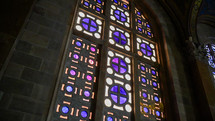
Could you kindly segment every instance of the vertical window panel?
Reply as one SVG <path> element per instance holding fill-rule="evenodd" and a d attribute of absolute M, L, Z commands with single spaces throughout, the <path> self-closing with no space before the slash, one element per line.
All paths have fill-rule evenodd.
<path fill-rule="evenodd" d="M 81 39 L 73 36 L 71 40 L 67 54 L 67 57 L 64 70 L 57 95 L 56 107 L 54 108 L 56 109 L 54 119 L 57 120 L 62 120 L 64 119 L 69 121 L 80 120 L 93 120 L 93 116 L 95 100 L 96 81 L 97 79 L 96 74 L 98 62 L 97 60 L 98 58 L 99 50 L 97 47 L 97 45 L 84 39 Z"/>
<path fill-rule="evenodd" d="M 215 45 L 211 44 L 213 45 L 208 45 L 210 44 L 206 45 L 205 44 L 205 49 L 207 53 L 206 55 L 208 59 L 208 64 L 213 68 L 215 68 L 215 59 L 214 55 L 215 51 Z"/>
<path fill-rule="evenodd" d="M 90 9 L 99 14 L 102 14 L 104 11 L 104 0 L 81 0 L 81 6 L 86 7 L 84 8 Z"/>
<path fill-rule="evenodd" d="M 138 37 L 137 38 L 137 53 L 138 55 L 143 57 L 144 58 L 149 60 L 153 62 L 157 62 L 157 58 L 156 54 L 157 54 L 156 44 L 145 39 Z"/>
<path fill-rule="evenodd" d="M 86 13 L 80 10 L 78 13 L 76 21 L 75 29 L 78 31 L 83 32 L 83 33 L 88 35 L 91 36 L 95 37 L 95 38 L 99 39 L 101 38 L 102 28 L 102 24 L 103 24 L 101 19 L 98 18 L 93 15 Z"/>
<path fill-rule="evenodd" d="M 126 31 L 112 25 L 110 26 L 109 37 L 109 43 L 118 47 L 122 49 L 126 49 L 125 50 L 129 51 L 131 50 L 130 45 L 131 47 L 130 34 L 130 33 Z"/>
<path fill-rule="evenodd" d="M 111 5 L 110 12 L 110 19 L 117 22 L 118 23 L 127 27 L 130 27 L 130 21 L 129 6 L 129 2 L 126 0 L 113 0 Z M 128 7 L 125 7 L 126 6 Z"/>
<path fill-rule="evenodd" d="M 117 120 L 131 120 L 132 102 L 132 90 L 131 71 L 131 59 L 128 57 L 122 54 L 120 54 L 111 50 L 108 51 L 107 64 L 107 71 L 106 75 L 105 94 L 104 105 L 105 103 L 103 120 L 106 121 Z"/>
<path fill-rule="evenodd" d="M 141 120 L 147 120 L 145 121 L 152 120 L 162 120 L 164 117 L 163 111 L 164 109 L 161 97 L 160 85 L 160 81 L 158 77 L 158 73 L 157 69 L 148 64 L 143 63 L 141 62 L 137 62 L 139 63 L 138 66 L 137 74 L 139 83 L 139 88 L 140 106 L 140 111 L 142 115 L 140 116 Z"/>
<path fill-rule="evenodd" d="M 153 36 L 153 35 L 150 23 L 147 21 L 147 20 L 137 8 L 135 8 L 135 23 L 136 31 L 140 34 L 145 37 L 152 38 Z"/>

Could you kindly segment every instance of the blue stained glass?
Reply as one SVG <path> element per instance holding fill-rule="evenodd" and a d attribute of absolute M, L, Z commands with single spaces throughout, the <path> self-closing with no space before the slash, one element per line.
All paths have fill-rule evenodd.
<path fill-rule="evenodd" d="M 124 73 L 128 70 L 126 68 L 120 67 L 120 73 Z"/>
<path fill-rule="evenodd" d="M 150 28 L 150 26 L 151 25 L 147 24 L 147 27 Z"/>
<path fill-rule="evenodd" d="M 108 121 L 113 121 L 113 118 L 112 117 L 108 117 L 107 120 Z"/>
<path fill-rule="evenodd" d="M 101 4 L 103 2 L 101 0 L 97 0 L 97 2 Z"/>
<path fill-rule="evenodd" d="M 156 115 L 159 117 L 161 115 L 159 111 L 156 111 Z"/>
<path fill-rule="evenodd" d="M 84 4 L 84 5 L 89 6 L 89 3 L 85 1 Z"/>
<path fill-rule="evenodd" d="M 124 62 L 126 61 L 123 61 L 121 58 L 120 61 L 120 63 L 121 65 L 126 67 L 128 65 Z"/>
<path fill-rule="evenodd" d="M 120 94 L 127 95 L 127 94 L 124 88 L 120 87 Z"/>
<path fill-rule="evenodd" d="M 148 97 L 146 93 L 144 93 L 142 94 L 144 98 L 147 98 Z"/>
<path fill-rule="evenodd" d="M 146 50 L 142 49 L 140 50 L 145 54 L 146 54 Z"/>
<path fill-rule="evenodd" d="M 116 42 L 122 44 L 120 45 L 124 45 L 127 44 L 127 40 L 126 36 L 122 33 L 118 31 L 116 31 L 113 33 L 113 37 Z"/>
<path fill-rule="evenodd" d="M 69 112 L 69 108 L 65 106 L 63 107 L 61 108 L 63 109 L 61 109 L 64 114 L 68 113 Z"/>
<path fill-rule="evenodd" d="M 156 96 L 154 96 L 154 100 L 157 102 L 159 102 L 159 98 Z"/>
<path fill-rule="evenodd" d="M 158 86 L 156 82 L 153 82 L 153 86 L 156 87 Z"/>
<path fill-rule="evenodd" d="M 79 40 L 78 42 L 77 40 L 76 45 L 80 47 L 81 45 L 82 47 L 82 44 Z"/>
<path fill-rule="evenodd" d="M 127 44 L 127 41 L 121 40 L 121 44 L 123 45 Z"/>
<path fill-rule="evenodd" d="M 118 4 L 118 1 L 116 0 L 113 1 Z"/>
<path fill-rule="evenodd" d="M 141 20 L 137 20 L 139 21 L 137 22 L 141 24 L 142 23 Z"/>
<path fill-rule="evenodd" d="M 122 22 L 126 21 L 126 15 L 122 12 L 118 10 L 115 10 L 114 12 L 114 16 L 118 19 L 117 20 L 123 21 Z"/>
<path fill-rule="evenodd" d="M 149 109 L 145 107 L 144 108 L 144 112 L 147 113 L 149 112 Z"/>
<path fill-rule="evenodd" d="M 117 65 L 113 64 L 112 63 L 112 67 L 113 67 L 115 71 L 119 72 L 119 69 L 118 71 L 119 67 Z"/>
<path fill-rule="evenodd" d="M 151 47 L 148 45 L 147 46 L 147 50 L 152 51 Z"/>
<path fill-rule="evenodd" d="M 142 44 L 141 45 L 142 48 L 146 48 L 146 44 L 144 43 Z"/>
<path fill-rule="evenodd" d="M 156 71 L 155 70 L 151 70 L 151 73 L 154 75 L 156 75 Z"/>
<path fill-rule="evenodd" d="M 84 18 L 82 21 L 86 23 L 89 23 L 90 19 L 88 18 Z"/>
<path fill-rule="evenodd" d="M 125 14 L 122 12 L 121 11 L 121 16 L 125 18 L 126 18 Z"/>
<path fill-rule="evenodd" d="M 68 92 L 72 92 L 73 90 L 73 88 L 71 86 L 67 86 L 66 89 Z"/>
<path fill-rule="evenodd" d="M 86 111 L 82 111 L 81 114 L 82 117 L 85 118 L 89 115 L 88 114 Z"/>
<path fill-rule="evenodd" d="M 114 37 L 114 39 L 118 44 L 119 42 L 119 38 L 118 37 Z"/>
<path fill-rule="evenodd" d="M 123 18 L 122 16 L 121 20 L 122 22 L 126 21 L 126 18 Z"/>
<path fill-rule="evenodd" d="M 120 97 L 120 104 L 124 104 L 127 100 L 128 99 L 124 97 Z"/>
<path fill-rule="evenodd" d="M 128 6 L 124 4 L 123 7 L 125 8 L 129 7 Z"/>
<path fill-rule="evenodd" d="M 152 52 L 149 52 L 148 50 L 147 55 L 148 56 L 152 56 Z"/>
<path fill-rule="evenodd" d="M 115 10 L 115 14 L 116 14 L 120 15 L 120 11 L 119 10 Z"/>
<path fill-rule="evenodd" d="M 144 66 L 141 66 L 141 70 L 144 71 L 146 70 Z"/>
<path fill-rule="evenodd" d="M 97 30 L 97 25 L 95 21 L 89 18 L 84 18 L 82 21 L 82 26 L 83 26 L 85 30 L 92 32 L 98 31 Z"/>
<path fill-rule="evenodd" d="M 141 81 L 144 83 L 146 83 L 146 79 L 143 77 L 142 76 Z"/>
<path fill-rule="evenodd" d="M 115 103 L 118 103 L 117 95 L 111 94 L 111 97 Z"/>
<path fill-rule="evenodd" d="M 151 33 L 149 31 L 148 34 L 149 35 L 151 36 Z"/>
<path fill-rule="evenodd" d="M 90 27 L 90 31 L 93 32 L 97 30 L 96 28 L 92 27 Z"/>
<path fill-rule="evenodd" d="M 142 29 L 138 27 L 138 30 L 141 31 L 142 31 Z"/>
<path fill-rule="evenodd" d="M 102 10 L 100 8 L 96 7 L 96 10 L 100 12 Z"/>
<path fill-rule="evenodd" d="M 121 34 L 121 38 L 125 40 L 126 40 L 126 38 L 124 34 L 122 32 Z"/>
<path fill-rule="evenodd" d="M 119 36 L 119 32 L 117 31 L 113 33 L 114 35 Z"/>
<path fill-rule="evenodd" d="M 88 25 L 84 23 L 82 23 L 83 27 L 87 30 L 88 30 Z"/>
<path fill-rule="evenodd" d="M 97 27 L 97 25 L 94 20 L 91 20 L 91 25 L 95 27 Z"/>
<path fill-rule="evenodd" d="M 142 14 L 138 11 L 137 14 L 140 15 Z"/>
<path fill-rule="evenodd" d="M 114 86 L 111 88 L 111 92 L 112 91 L 116 93 L 118 92 L 118 86 Z"/>

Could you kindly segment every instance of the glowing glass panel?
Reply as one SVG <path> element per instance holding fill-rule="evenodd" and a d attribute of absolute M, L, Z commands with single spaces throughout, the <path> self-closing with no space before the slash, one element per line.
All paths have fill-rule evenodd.
<path fill-rule="evenodd" d="M 214 52 L 215 54 L 215 45 L 211 44 L 213 45 L 208 45 L 210 44 L 206 45 L 205 44 L 205 49 L 207 53 L 206 56 L 207 56 L 209 65 L 213 68 L 215 68 L 215 59 L 214 54 L 215 56 Z"/>
<path fill-rule="evenodd" d="M 97 60 L 99 52 L 97 45 L 84 39 L 78 38 L 73 35 L 72 35 L 68 50 L 67 51 L 67 55 L 66 62 L 63 75 L 60 84 L 60 89 L 57 94 L 56 109 L 53 119 L 54 120 L 59 120 L 63 119 L 68 121 L 81 120 L 93 120 L 93 113 L 95 109 L 93 105 L 95 104 L 95 99 L 94 101 L 95 96 L 94 87 L 95 89 L 97 85 L 96 82 L 96 72 L 98 71 L 97 66 Z M 85 68 L 82 67 L 84 66 Z"/>
<path fill-rule="evenodd" d="M 160 81 L 159 81 L 157 69 L 147 64 L 145 64 L 140 62 L 139 61 L 137 74 L 139 83 L 140 105 L 140 111 L 142 114 L 140 117 L 141 120 L 163 120 L 161 119 L 164 118 L 163 110 L 164 111 L 162 102 L 161 100 Z M 144 77 L 144 81 L 143 83 L 143 79 Z"/>
<path fill-rule="evenodd" d="M 105 98 L 104 103 L 105 105 L 103 114 L 104 114 L 103 120 L 111 121 L 112 120 L 122 120 L 122 121 L 126 120 L 130 120 L 132 108 L 132 101 L 131 82 L 132 84 L 131 77 L 131 59 L 122 54 L 120 54 L 111 50 L 108 51 L 107 66 L 106 80 L 105 89 Z"/>
<path fill-rule="evenodd" d="M 135 23 L 136 31 L 145 37 L 152 38 L 153 36 L 152 29 L 150 24 L 147 20 L 137 8 L 135 8 Z"/>
<path fill-rule="evenodd" d="M 125 0 L 113 0 L 111 7 L 110 14 L 112 15 L 110 16 L 111 20 L 116 21 L 118 23 L 127 27 L 130 27 L 130 21 L 129 6 L 129 2 Z"/>
<path fill-rule="evenodd" d="M 99 14 L 103 13 L 104 9 L 104 0 L 81 0 L 81 5 L 86 8 L 95 12 Z"/>
<path fill-rule="evenodd" d="M 89 14 L 86 13 L 80 10 L 78 13 L 75 27 L 76 30 L 84 33 L 90 36 L 92 36 L 98 39 L 102 38 L 101 37 L 102 27 L 102 20 L 101 20 L 93 15 Z"/>
<path fill-rule="evenodd" d="M 130 33 L 119 28 L 112 25 L 110 26 L 109 37 L 109 43 L 118 47 L 122 49 L 124 49 L 128 51 L 132 50 L 130 48 L 131 44 L 130 37 Z"/>
<path fill-rule="evenodd" d="M 157 62 L 156 51 L 156 46 L 154 42 L 146 41 L 148 40 L 138 37 L 137 38 L 137 53 L 140 57 L 141 56 L 146 59 L 150 60 L 154 62 Z"/>

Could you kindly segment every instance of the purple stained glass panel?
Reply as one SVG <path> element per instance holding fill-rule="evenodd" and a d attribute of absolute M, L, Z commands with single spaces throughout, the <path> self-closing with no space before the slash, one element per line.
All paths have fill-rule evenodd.
<path fill-rule="evenodd" d="M 73 88 L 71 86 L 67 86 L 66 89 L 68 92 L 72 92 L 73 90 Z"/>
<path fill-rule="evenodd" d="M 82 117 L 85 118 L 89 115 L 88 114 L 86 111 L 82 111 L 81 114 Z"/>
<path fill-rule="evenodd" d="M 146 93 L 144 93 L 141 95 L 145 98 L 147 98 L 148 97 Z"/>
<path fill-rule="evenodd" d="M 76 44 L 78 47 L 82 46 L 82 43 L 79 41 L 77 41 Z"/>
<path fill-rule="evenodd" d="M 143 83 L 146 83 L 146 80 L 143 76 L 141 79 Z"/>
<path fill-rule="evenodd" d="M 108 121 L 113 121 L 113 118 L 112 117 L 108 117 L 107 120 Z"/>
<path fill-rule="evenodd" d="M 69 112 L 69 108 L 65 106 L 63 107 L 62 107 L 61 111 L 65 114 Z"/>
<path fill-rule="evenodd" d="M 156 96 L 154 96 L 154 99 L 157 103 L 159 100 L 160 99 Z"/>
<path fill-rule="evenodd" d="M 73 56 L 75 59 L 79 59 L 79 55 L 78 54 L 74 54 Z"/>
<path fill-rule="evenodd" d="M 111 94 L 111 96 L 112 100 L 116 103 L 118 103 L 118 100 L 117 95 Z"/>
<path fill-rule="evenodd" d="M 144 112 L 147 113 L 149 112 L 148 108 L 144 107 Z"/>
<path fill-rule="evenodd" d="M 94 32 L 98 30 L 98 26 L 94 20 L 90 18 L 86 18 L 82 19 L 82 25 L 85 30 L 92 32 Z"/>
<path fill-rule="evenodd" d="M 127 99 L 128 98 L 122 97 L 120 97 L 120 104 L 122 104 L 126 103 Z"/>
<path fill-rule="evenodd" d="M 124 88 L 122 87 L 120 87 L 120 94 L 127 95 L 127 94 Z"/>
<path fill-rule="evenodd" d="M 73 76 L 76 75 L 76 71 L 74 70 L 70 70 L 70 74 Z"/>
<path fill-rule="evenodd" d="M 118 10 L 115 10 L 114 13 L 114 17 L 115 15 L 116 19 L 122 22 L 128 21 L 127 20 L 126 15 L 122 12 Z"/>
<path fill-rule="evenodd" d="M 114 86 L 111 88 L 111 92 L 112 91 L 116 93 L 118 92 L 118 86 Z"/>
<path fill-rule="evenodd" d="M 89 97 L 90 96 L 90 92 L 88 91 L 84 91 L 84 95 L 87 97 Z"/>

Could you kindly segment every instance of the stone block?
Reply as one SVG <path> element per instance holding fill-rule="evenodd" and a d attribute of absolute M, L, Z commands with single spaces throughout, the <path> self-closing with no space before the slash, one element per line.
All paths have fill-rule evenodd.
<path fill-rule="evenodd" d="M 19 40 L 16 47 L 16 50 L 22 51 L 26 53 L 30 53 L 29 52 L 31 49 L 32 45 L 29 43 L 25 41 Z"/>
<path fill-rule="evenodd" d="M 47 86 L 51 86 L 50 85 L 53 81 L 54 83 L 53 79 L 53 75 L 42 72 L 28 68 L 25 68 L 22 74 L 21 78 L 30 82 L 43 85 Z"/>
<path fill-rule="evenodd" d="M 57 62 L 55 61 L 56 62 L 48 60 L 44 60 L 41 67 L 41 71 L 46 73 L 53 74 L 56 72 L 56 66 Z"/>
<path fill-rule="evenodd" d="M 9 107 L 10 110 L 18 111 L 28 113 L 37 115 L 41 115 L 42 114 L 44 110 L 46 110 L 47 107 L 42 103 L 40 102 L 35 100 L 28 97 L 21 96 L 15 95 L 12 100 Z"/>
<path fill-rule="evenodd" d="M 49 42 L 49 38 L 43 36 L 38 34 L 39 33 L 29 32 L 31 31 L 26 31 L 22 34 L 24 35 L 20 38 L 23 40 L 35 45 L 43 47 L 47 47 Z"/>
<path fill-rule="evenodd" d="M 30 20 L 29 20 L 25 28 L 27 31 L 31 31 L 37 33 L 40 27 L 40 25 Z"/>
<path fill-rule="evenodd" d="M 0 108 L 0 113 L 1 113 L 0 117 L 0 121 L 23 121 L 24 114 L 20 112 L 7 110 L 1 109 Z"/>
<path fill-rule="evenodd" d="M 46 86 L 35 84 L 33 88 L 33 93 L 32 91 L 31 97 L 37 100 L 46 101 L 50 98 L 50 94 L 49 96 L 50 92 L 51 86 L 50 88 L 51 84 L 50 86 Z"/>
<path fill-rule="evenodd" d="M 4 92 L 2 99 L 0 101 L 0 109 L 7 109 L 10 103 L 11 98 L 12 100 L 12 95 L 13 94 L 9 93 Z"/>
<path fill-rule="evenodd" d="M 22 65 L 11 62 L 9 62 L 5 72 L 5 76 L 7 76 L 15 78 L 19 78 L 20 77 L 22 72 L 24 68 L 24 66 Z"/>
<path fill-rule="evenodd" d="M 37 69 L 39 69 L 42 61 L 42 59 L 34 56 L 31 56 L 31 55 L 16 51 L 15 50 L 11 59 L 12 62 L 22 65 L 32 68 Z"/>
<path fill-rule="evenodd" d="M 0 89 L 5 92 L 10 93 L 20 94 L 23 95 L 30 96 L 33 88 L 33 84 L 28 82 L 12 78 L 8 77 L 3 77 L 1 82 L 0 85 Z"/>
<path fill-rule="evenodd" d="M 46 17 L 36 13 L 32 13 L 31 18 L 30 16 L 30 20 L 40 25 L 47 27 L 52 28 L 55 23 L 55 22 L 48 18 L 46 18 Z"/>

